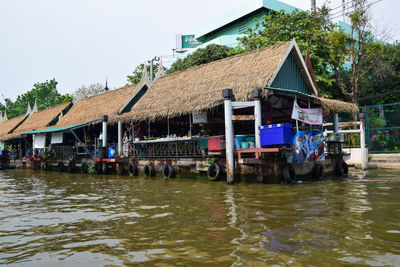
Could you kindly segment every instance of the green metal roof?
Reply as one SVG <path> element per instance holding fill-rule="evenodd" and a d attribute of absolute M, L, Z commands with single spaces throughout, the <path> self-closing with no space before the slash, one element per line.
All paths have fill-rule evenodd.
<path fill-rule="evenodd" d="M 51 128 L 36 130 L 20 133 L 21 135 L 34 134 L 44 133 L 55 132 L 64 131 L 64 130 L 80 128 L 85 126 L 89 124 L 85 123 L 84 124 L 80 124 L 69 126 L 61 127 Z"/>
<path fill-rule="evenodd" d="M 234 9 L 199 29 L 195 34 L 196 38 L 200 38 L 203 36 L 221 28 L 228 24 L 241 18 L 257 10 L 264 8 L 276 11 L 283 10 L 286 12 L 290 13 L 295 10 L 300 10 L 300 9 L 279 1 L 275 0 L 252 0 Z"/>

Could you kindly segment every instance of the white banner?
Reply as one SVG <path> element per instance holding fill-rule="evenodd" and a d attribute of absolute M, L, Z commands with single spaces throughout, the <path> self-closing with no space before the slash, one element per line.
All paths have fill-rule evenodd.
<path fill-rule="evenodd" d="M 317 125 L 321 125 L 323 122 L 322 108 L 308 108 L 307 109 L 299 107 L 296 101 L 294 101 L 292 115 L 291 117 L 292 119 L 304 122 L 308 124 Z"/>
<path fill-rule="evenodd" d="M 45 147 L 46 135 L 40 134 L 36 134 L 38 135 L 34 135 L 34 139 L 33 140 L 34 144 L 34 148 L 43 149 Z"/>
<path fill-rule="evenodd" d="M 57 133 L 52 133 L 51 140 L 51 144 L 59 144 L 63 143 L 63 132 L 55 132 Z"/>

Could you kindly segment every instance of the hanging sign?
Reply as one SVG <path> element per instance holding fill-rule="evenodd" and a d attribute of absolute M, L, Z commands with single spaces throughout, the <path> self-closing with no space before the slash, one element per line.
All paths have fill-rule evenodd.
<path fill-rule="evenodd" d="M 38 134 L 34 136 L 33 141 L 33 148 L 36 148 L 41 149 L 45 148 L 46 135 L 42 134 Z"/>
<path fill-rule="evenodd" d="M 317 125 L 321 125 L 323 122 L 322 108 L 301 108 L 297 103 L 297 101 L 294 101 L 292 115 L 291 117 L 292 119 L 304 122 L 308 124 Z"/>
<path fill-rule="evenodd" d="M 51 144 L 59 144 L 63 143 L 63 132 L 55 132 L 57 133 L 52 133 L 51 140 Z"/>

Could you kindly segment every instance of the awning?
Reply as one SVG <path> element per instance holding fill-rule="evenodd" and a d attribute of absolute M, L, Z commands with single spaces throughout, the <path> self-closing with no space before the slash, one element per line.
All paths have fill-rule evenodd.
<path fill-rule="evenodd" d="M 85 124 L 81 124 L 75 125 L 62 127 L 50 128 L 38 130 L 36 130 L 20 133 L 20 135 L 35 134 L 45 133 L 56 132 L 67 130 L 71 129 L 71 130 L 83 127 L 89 124 L 87 123 L 83 123 Z"/>

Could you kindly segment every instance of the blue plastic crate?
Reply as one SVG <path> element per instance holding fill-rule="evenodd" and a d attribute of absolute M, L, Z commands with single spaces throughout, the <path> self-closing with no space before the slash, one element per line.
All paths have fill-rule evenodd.
<path fill-rule="evenodd" d="M 9 156 L 8 155 L 8 151 L 6 150 L 0 150 L 0 156 L 5 157 Z"/>
<path fill-rule="evenodd" d="M 281 124 L 274 124 L 262 126 L 260 126 L 260 134 L 261 144 L 262 146 L 275 145 L 291 145 L 293 141 L 292 134 L 292 124 L 287 124 L 283 123 Z"/>

